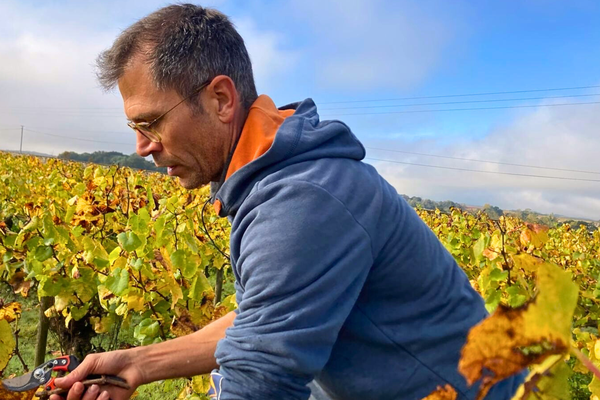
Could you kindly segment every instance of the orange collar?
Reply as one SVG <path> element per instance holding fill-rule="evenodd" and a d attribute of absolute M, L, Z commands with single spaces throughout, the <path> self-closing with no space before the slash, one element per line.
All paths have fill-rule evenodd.
<path fill-rule="evenodd" d="M 261 156 L 269 150 L 275 138 L 276 133 L 286 118 L 292 115 L 296 111 L 292 109 L 284 110 L 278 110 L 271 98 L 265 95 L 260 95 L 251 106 L 237 145 L 227 170 L 225 180 L 229 179 L 234 173 L 243 167 Z M 216 200 L 213 206 L 219 215 L 221 207 L 220 201 Z"/>
<path fill-rule="evenodd" d="M 247 164 L 263 155 L 271 146 L 275 138 L 276 133 L 285 119 L 293 114 L 295 110 L 278 110 L 271 98 L 265 95 L 260 95 L 251 106 L 238 143 L 227 171 L 226 179 Z"/>

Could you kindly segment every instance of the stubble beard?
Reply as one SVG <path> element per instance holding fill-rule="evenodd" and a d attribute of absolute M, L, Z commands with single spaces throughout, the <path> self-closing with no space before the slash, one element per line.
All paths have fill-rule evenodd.
<path fill-rule="evenodd" d="M 190 177 L 187 179 L 179 177 L 178 176 L 179 182 L 179 184 L 185 189 L 192 190 L 200 187 L 204 185 L 200 176 L 192 176 L 194 177 Z"/>

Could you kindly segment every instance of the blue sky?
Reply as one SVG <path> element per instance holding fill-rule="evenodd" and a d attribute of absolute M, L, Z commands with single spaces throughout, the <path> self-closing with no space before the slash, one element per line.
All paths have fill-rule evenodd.
<path fill-rule="evenodd" d="M 600 1 L 524 0 L 516 1 L 292 0 L 215 0 L 199 4 L 216 7 L 230 16 L 245 39 L 254 65 L 258 91 L 269 95 L 280 105 L 312 96 L 325 118 L 342 118 L 367 147 L 368 157 L 455 168 L 600 180 L 600 175 L 479 163 L 381 151 L 374 148 L 598 172 L 600 105 L 545 106 L 551 104 L 600 101 L 600 96 L 580 96 L 600 93 L 600 88 L 482 96 L 375 102 L 369 100 L 600 85 Z M 25 125 L 24 149 L 55 154 L 65 151 L 115 150 L 132 154 L 135 142 L 125 123 L 119 92 L 104 94 L 94 80 L 93 65 L 97 53 L 110 46 L 117 34 L 131 23 L 167 3 L 156 1 L 27 1 L 3 0 L 0 4 L 0 134 L 5 149 L 19 149 L 20 125 Z M 600 182 L 572 181 L 448 170 L 369 160 L 400 192 L 410 195 L 475 204 L 491 203 L 507 209 L 528 208 L 540 211 L 600 219 Z M 527 108 L 365 115 L 340 115 L 371 112 L 512 106 L 531 105 Z M 498 100 L 494 102 L 381 108 L 397 104 L 473 101 Z M 552 98 L 573 95 L 582 97 Z"/>

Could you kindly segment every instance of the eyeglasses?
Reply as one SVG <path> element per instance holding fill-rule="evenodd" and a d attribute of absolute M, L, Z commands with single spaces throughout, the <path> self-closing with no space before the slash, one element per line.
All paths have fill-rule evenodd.
<path fill-rule="evenodd" d="M 210 79 L 205 82 L 198 87 L 191 95 L 183 99 L 165 112 L 153 120 L 149 122 L 142 122 L 136 123 L 130 120 L 127 124 L 130 128 L 137 132 L 138 132 L 151 141 L 157 143 L 161 142 L 162 138 L 160 134 L 156 130 L 152 128 L 153 123 L 154 124 L 182 103 L 196 95 L 205 88 L 213 81 Z"/>

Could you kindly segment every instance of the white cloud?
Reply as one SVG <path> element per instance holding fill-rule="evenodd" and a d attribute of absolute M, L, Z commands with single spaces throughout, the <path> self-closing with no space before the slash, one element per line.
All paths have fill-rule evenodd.
<path fill-rule="evenodd" d="M 33 7 L 19 2 L 9 0 L 0 3 L 0 14 L 4 23 L 0 27 L 0 133 L 3 149 L 18 149 L 20 138 L 19 125 L 25 125 L 24 150 L 57 154 L 65 150 L 78 151 L 114 150 L 129 153 L 135 152 L 135 138 L 126 125 L 119 92 L 106 94 L 99 87 L 94 74 L 95 59 L 100 52 L 110 46 L 121 30 L 148 13 L 165 4 L 161 1 L 144 2 L 138 1 L 124 3 L 113 1 L 98 3 L 67 1 Z M 280 50 L 281 37 L 274 33 L 262 30 L 249 18 L 239 18 L 238 24 L 244 36 L 254 63 L 257 79 L 263 86 L 288 68 L 296 56 L 293 52 Z M 225 0 L 214 0 L 204 6 L 222 6 Z M 104 141 L 109 143 L 90 142 L 90 140 Z M 117 6 L 119 11 L 117 17 L 115 11 Z"/>
<path fill-rule="evenodd" d="M 599 180 L 595 182 L 491 174 L 421 167 L 380 162 L 373 162 L 381 173 L 402 193 L 440 200 L 450 200 L 472 204 L 491 203 L 505 209 L 530 209 L 541 212 L 600 219 L 600 168 L 597 155 L 600 148 L 600 136 L 597 132 L 600 120 L 597 106 L 590 105 L 567 107 L 541 107 L 532 112 L 522 114 L 504 127 L 495 130 L 485 137 L 477 141 L 456 143 L 450 146 L 440 147 L 430 141 L 419 141 L 400 145 L 391 141 L 383 144 L 386 148 L 456 157 L 556 168 L 597 172 L 592 174 L 452 160 L 379 151 L 369 151 L 371 157 L 400 160 L 415 163 L 498 172 Z"/>
<path fill-rule="evenodd" d="M 252 62 L 253 70 L 257 87 L 258 93 L 268 93 L 271 89 L 277 85 L 277 80 L 283 76 L 293 68 L 300 54 L 295 51 L 282 49 L 282 45 L 285 39 L 284 36 L 272 31 L 261 31 L 255 22 L 247 17 L 238 19 L 234 21 L 238 31 L 243 38 Z"/>

